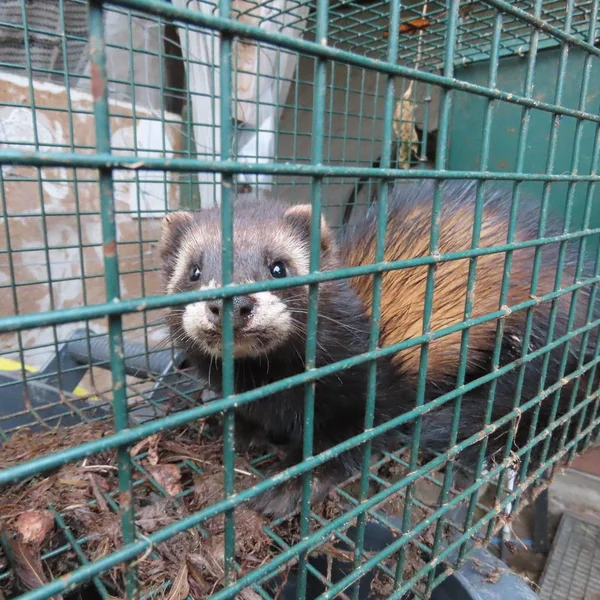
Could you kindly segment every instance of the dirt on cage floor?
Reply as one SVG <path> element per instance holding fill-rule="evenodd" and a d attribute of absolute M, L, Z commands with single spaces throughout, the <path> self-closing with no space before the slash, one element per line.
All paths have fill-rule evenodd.
<path fill-rule="evenodd" d="M 82 565 L 82 552 L 86 560 L 95 561 L 122 546 L 117 451 L 109 450 L 5 488 L 0 499 L 0 598 L 10 598 L 64 575 Z M 132 448 L 135 523 L 140 536 L 148 535 L 223 498 L 222 440 L 209 438 L 203 433 L 205 422 L 148 437 Z M 220 514 L 152 548 L 135 562 L 143 593 L 157 590 L 169 600 L 191 597 L 206 597 L 224 586 L 224 554 L 225 538 L 224 517 Z M 236 537 L 235 556 L 238 578 L 265 564 L 282 550 L 281 544 L 292 545 L 299 540 L 299 516 L 293 516 L 268 528 L 263 517 L 243 506 L 234 510 Z M 20 431 L 0 446 L 0 469 L 102 437 L 113 432 L 109 424 L 93 423 L 39 433 Z M 409 578 L 425 565 L 425 556 L 417 545 L 432 547 L 434 530 L 432 526 L 422 531 L 408 547 L 403 579 Z M 314 507 L 313 530 L 344 513 L 348 504 L 334 491 L 320 507 Z M 235 472 L 235 486 L 237 492 L 255 484 L 260 477 L 250 456 L 237 456 Z M 376 569 L 371 590 L 379 597 L 385 596 L 393 582 L 395 560 L 393 555 Z M 338 543 L 341 536 L 332 536 L 310 555 L 351 562 L 354 554 Z M 124 567 L 120 564 L 102 577 L 109 595 L 123 596 L 125 583 Z M 386 464 L 376 469 L 376 474 L 388 484 L 406 475 L 402 464 Z M 402 514 L 403 499 L 399 493 L 377 508 L 384 513 Z M 412 523 L 422 522 L 430 513 L 427 503 L 415 505 L 412 512 Z M 249 587 L 237 596 L 245 600 L 254 600 L 260 596 Z M 349 482 L 343 490 L 352 495 L 358 484 Z M 293 561 L 281 572 L 279 582 L 285 581 Z M 383 486 L 374 482 L 370 493 L 379 492 Z M 79 540 L 75 548 L 68 540 Z M 365 551 L 364 560 L 372 554 Z"/>

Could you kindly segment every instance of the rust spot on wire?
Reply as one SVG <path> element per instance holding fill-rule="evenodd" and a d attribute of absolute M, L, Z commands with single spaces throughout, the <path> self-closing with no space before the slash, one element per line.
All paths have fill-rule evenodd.
<path fill-rule="evenodd" d="M 128 491 L 124 491 L 119 494 L 119 502 L 120 508 L 124 511 L 128 511 L 131 507 L 131 495 Z"/>
<path fill-rule="evenodd" d="M 106 242 L 103 247 L 104 251 L 104 256 L 112 258 L 112 257 L 116 256 L 116 251 L 117 245 L 116 240 L 111 240 L 113 241 Z"/>
<path fill-rule="evenodd" d="M 105 97 L 106 79 L 101 75 L 99 67 L 93 60 L 91 66 L 91 88 L 93 100 L 97 101 Z"/>

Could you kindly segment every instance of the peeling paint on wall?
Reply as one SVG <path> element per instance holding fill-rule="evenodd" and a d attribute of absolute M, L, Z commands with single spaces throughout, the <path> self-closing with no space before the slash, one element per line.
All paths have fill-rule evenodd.
<path fill-rule="evenodd" d="M 0 304 L 0 317 L 101 303 L 105 300 L 99 191 L 96 172 L 90 169 L 42 168 L 3 166 L 2 171 L 6 213 L 0 213 L 0 282 L 3 300 Z M 27 151 L 92 153 L 96 147 L 92 96 L 80 90 L 72 89 L 69 93 L 73 114 L 69 120 L 67 91 L 57 84 L 33 81 L 34 103 L 32 108 L 28 79 L 11 74 L 0 74 L 0 147 Z M 173 174 L 142 171 L 115 173 L 115 207 L 117 211 L 118 251 L 120 269 L 121 296 L 125 299 L 160 293 L 155 248 L 159 235 L 161 218 L 165 210 L 179 207 L 179 188 Z M 181 125 L 179 117 L 170 113 L 159 117 L 143 107 L 136 107 L 135 116 L 131 105 L 123 102 L 110 101 L 111 143 L 115 154 L 160 157 L 176 157 L 180 144 Z M 20 333 L 25 361 L 32 366 L 41 367 L 54 353 L 54 331 L 50 328 Z M 19 360 L 19 340 L 16 334 L 0 335 L 0 355 Z M 55 328 L 60 342 L 82 323 L 74 323 Z M 142 324 L 142 314 L 124 317 L 125 328 Z M 106 322 L 100 321 L 90 325 L 97 332 L 106 331 Z M 149 333 L 155 342 L 165 334 L 158 331 Z"/>

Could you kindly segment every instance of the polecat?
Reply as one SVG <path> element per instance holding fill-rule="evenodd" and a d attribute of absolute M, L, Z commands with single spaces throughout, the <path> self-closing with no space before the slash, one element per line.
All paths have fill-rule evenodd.
<path fill-rule="evenodd" d="M 235 387 L 237 394 L 305 371 L 307 286 L 237 297 L 233 300 Z M 290 206 L 277 202 L 239 202 L 234 205 L 234 283 L 254 282 L 309 273 L 310 205 Z M 219 208 L 194 213 L 176 212 L 164 218 L 161 244 L 162 272 L 167 293 L 218 287 L 221 282 L 221 233 Z M 368 351 L 372 287 L 371 275 L 319 283 L 317 367 Z M 365 363 L 317 380 L 315 394 L 314 455 L 363 431 L 369 365 Z M 277 471 L 301 461 L 304 420 L 304 386 L 298 386 L 236 408 L 236 438 L 243 447 L 266 441 L 286 446 L 287 454 Z M 434 183 L 395 186 L 389 204 L 385 261 L 428 256 Z M 427 265 L 385 272 L 382 278 L 380 347 L 422 335 Z M 167 316 L 173 339 L 186 350 L 191 361 L 217 386 L 220 382 L 222 301 L 212 300 L 174 309 Z M 378 360 L 375 425 L 415 408 L 421 349 L 420 344 Z M 320 257 L 322 271 L 374 263 L 378 212 L 373 206 L 359 224 L 337 235 L 322 221 Z M 476 194 L 476 183 L 445 183 L 439 225 L 439 251 L 441 255 L 469 250 L 472 240 Z M 429 329 L 432 333 L 464 321 L 469 258 L 438 263 Z M 458 331 L 430 342 L 425 393 L 426 403 L 456 388 L 462 333 Z M 498 311 L 506 253 L 496 252 L 478 257 L 471 319 Z M 506 244 L 512 196 L 486 184 L 479 247 L 486 248 Z M 490 372 L 497 324 L 496 319 L 471 326 L 465 379 L 467 383 Z M 334 485 L 355 473 L 361 464 L 362 446 L 327 461 L 313 473 L 313 502 L 319 502 Z M 557 300 L 553 338 L 547 341 L 551 302 L 535 305 L 528 354 L 567 333 L 572 293 Z M 448 450 L 455 401 L 448 402 L 423 415 L 421 446 L 434 452 Z M 535 248 L 531 246 L 513 251 L 506 305 L 510 307 L 532 298 L 530 287 Z M 301 478 L 294 478 L 254 499 L 253 508 L 276 518 L 290 512 L 301 500 Z M 552 350 L 545 382 L 539 383 L 544 354 L 524 364 L 521 404 L 556 382 L 564 350 L 564 343 Z M 488 384 L 463 395 L 458 440 L 465 440 L 483 429 L 488 402 Z M 527 311 L 505 311 L 500 366 L 521 358 Z M 496 380 L 492 422 L 512 410 L 519 377 L 518 367 Z M 553 291 L 559 258 L 558 243 L 543 246 L 536 297 Z M 538 204 L 521 200 L 514 239 L 515 243 L 538 238 Z M 527 441 L 534 410 L 520 414 L 514 443 L 518 448 Z M 578 294 L 573 329 L 585 325 L 588 294 L 584 288 Z M 572 285 L 575 271 L 572 249 L 568 249 L 558 286 Z M 573 371 L 583 343 L 580 336 L 570 341 L 565 374 Z M 488 436 L 487 456 L 504 447 L 507 426 Z M 553 399 L 553 394 L 542 400 L 536 433 L 547 427 Z M 374 438 L 373 451 L 394 448 L 396 432 Z M 565 412 L 573 385 L 571 380 L 562 390 L 559 415 Z M 459 458 L 467 461 L 475 458 L 478 445 L 473 443 Z M 578 399 L 583 398 L 585 382 L 579 385 Z M 545 236 L 561 233 L 549 226 Z M 410 425 L 401 429 L 410 434 Z"/>

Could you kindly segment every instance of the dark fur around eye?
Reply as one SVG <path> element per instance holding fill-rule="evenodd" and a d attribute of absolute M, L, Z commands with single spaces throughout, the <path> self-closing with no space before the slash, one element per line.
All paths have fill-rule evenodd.
<path fill-rule="evenodd" d="M 190 268 L 189 277 L 190 281 L 192 282 L 196 282 L 200 279 L 201 275 L 201 271 L 199 267 L 200 266 L 195 265 Z"/>
<path fill-rule="evenodd" d="M 271 274 L 274 278 L 283 278 L 287 276 L 287 270 L 285 265 L 283 261 L 275 261 L 269 265 L 269 270 Z"/>

